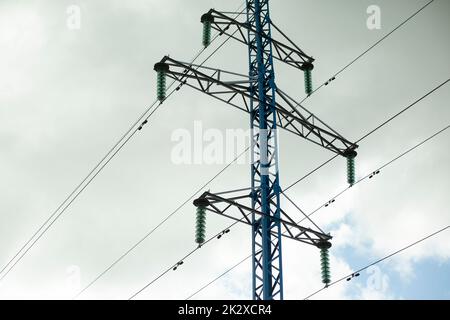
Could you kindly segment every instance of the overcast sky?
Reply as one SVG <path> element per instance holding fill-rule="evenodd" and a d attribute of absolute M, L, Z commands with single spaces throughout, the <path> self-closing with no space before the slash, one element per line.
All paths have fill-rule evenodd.
<path fill-rule="evenodd" d="M 24 1 L 0 0 L 0 267 L 6 263 L 141 114 L 156 98 L 154 63 L 166 55 L 187 62 L 202 48 L 200 16 L 211 8 L 232 12 L 242 4 L 242 0 L 144 0 L 122 1 L 116 0 Z M 138 132 L 0 284 L 0 298 L 73 298 L 79 277 L 81 289 L 219 171 L 225 164 L 176 165 L 170 157 L 175 144 L 170 137 L 176 129 L 194 130 L 194 121 L 200 121 L 204 129 L 248 129 L 248 115 L 189 88 L 183 88 L 161 106 L 144 129 Z M 360 183 L 313 216 L 316 223 L 334 236 L 331 263 L 332 280 L 336 279 L 449 224 L 448 196 L 450 188 L 450 136 L 448 130 L 383 170 L 374 178 Z M 437 0 L 303 104 L 352 142 L 450 77 L 449 0 Z M 271 17 L 294 41 L 316 59 L 313 78 L 315 88 L 428 1 L 421 0 L 271 0 Z M 354 280 L 333 286 L 313 297 L 319 299 L 406 299 L 423 298 L 450 299 L 450 231 L 445 232 L 363 273 Z M 189 203 L 81 296 L 87 299 L 126 299 L 194 248 L 194 207 Z M 361 178 L 450 123 L 450 85 L 448 84 L 360 143 L 356 175 Z M 196 252 L 177 271 L 170 272 L 137 297 L 144 299 L 183 299 L 251 253 L 251 233 L 247 225 L 234 227 L 229 234 Z M 286 299 L 301 299 L 321 287 L 318 248 L 283 239 L 283 261 Z M 339 158 L 286 193 L 306 212 L 311 212 L 346 186 L 345 160 Z M 280 181 L 285 187 L 333 155 L 291 134 L 280 132 Z M 247 261 L 195 297 L 210 299 L 251 299 L 251 263 Z M 247 48 L 230 40 L 207 64 L 214 67 L 247 73 Z M 250 186 L 249 165 L 232 165 L 207 188 L 214 192 Z M 302 72 L 276 63 L 276 84 L 298 100 L 304 97 Z M 381 10 L 381 29 L 369 30 L 366 24 L 368 6 L 377 5 Z M 209 237 L 229 225 L 230 220 L 210 214 L 206 231 Z M 80 8 L 80 29 L 74 29 L 67 10 L 72 4 Z M 283 205 L 295 219 L 302 216 L 284 201 Z M 200 57 L 206 57 L 225 37 L 221 37 Z"/>

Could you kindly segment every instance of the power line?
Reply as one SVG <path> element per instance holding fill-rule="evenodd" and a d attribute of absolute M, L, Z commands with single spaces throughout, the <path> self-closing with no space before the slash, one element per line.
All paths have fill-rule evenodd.
<path fill-rule="evenodd" d="M 429 5 L 436 0 L 431 0 L 426 4 L 414 13 L 383 37 L 350 62 L 336 73 L 335 73 L 334 77 L 341 73 L 352 65 L 363 56 L 372 49 L 410 20 Z M 403 113 L 434 92 L 447 83 L 450 79 L 447 80 L 431 90 L 408 106 L 401 110 L 396 114 L 391 117 L 377 127 L 367 133 L 359 139 L 356 143 L 361 141 Z M 283 190 L 286 191 L 305 179 L 317 171 L 331 162 L 339 156 L 335 155 L 330 158 L 310 172 Z M 299 102 L 299 106 L 309 97 L 325 85 L 324 83 L 313 91 L 311 94 Z"/>
<path fill-rule="evenodd" d="M 170 271 L 174 269 L 175 267 L 180 265 L 180 261 L 181 262 L 185 260 L 192 255 L 202 247 L 218 237 L 220 235 L 224 234 L 224 232 L 232 227 L 238 223 L 240 221 L 236 221 L 233 223 L 227 228 L 211 237 L 205 241 L 202 245 L 203 246 L 199 246 L 192 250 L 188 253 L 175 264 L 172 265 L 166 269 L 164 271 L 151 281 L 132 295 L 128 300 L 130 300 L 134 298 L 146 289 L 152 285 L 158 280 Z"/>
<path fill-rule="evenodd" d="M 0 278 L 0 281 L 6 277 L 16 265 L 51 227 L 61 216 L 66 210 L 79 196 L 102 170 L 128 142 L 136 133 L 142 129 L 144 125 L 148 123 L 148 119 L 156 112 L 158 108 L 162 105 L 163 101 L 158 102 L 156 99 L 122 136 L 106 154 L 65 199 L 57 208 L 33 234 L 0 271 L 0 274 L 7 270 Z M 199 65 L 201 66 L 207 61 L 228 41 L 231 36 L 226 39 Z M 193 63 L 208 47 L 204 47 L 196 54 L 191 63 Z M 174 88 L 167 96 L 164 101 L 168 99 L 178 89 Z M 212 40 L 211 43 L 218 38 L 221 34 L 217 34 Z M 176 81 L 174 81 L 168 86 L 168 90 L 174 85 Z M 136 126 L 141 122 L 140 127 Z M 11 264 L 15 259 L 15 263 Z M 54 216 L 55 218 L 51 221 Z"/>
<path fill-rule="evenodd" d="M 368 136 L 394 119 L 424 99 L 439 89 L 450 81 L 450 78 L 440 84 L 412 103 L 391 117 L 377 127 L 372 130 L 362 137 L 355 143 L 357 143 L 364 139 Z"/>
<path fill-rule="evenodd" d="M 0 271 L 0 275 L 8 266 L 28 245 L 33 239 L 44 227 L 72 197 L 94 173 L 98 169 L 99 169 L 95 175 L 96 176 L 104 167 L 115 155 L 118 151 L 116 149 L 132 131 L 134 128 L 135 130 L 131 135 L 133 135 L 140 129 L 136 130 L 136 128 L 139 123 L 144 123 L 143 119 L 148 120 L 150 116 L 146 116 L 154 107 L 158 102 L 158 100 L 155 100 L 137 119 L 129 128 L 119 139 L 96 164 L 83 179 L 61 203 L 36 231 L 33 234 L 27 241 L 7 263 Z M 206 48 L 202 48 L 194 57 L 192 61 L 196 60 Z M 167 89 L 170 89 L 177 81 L 173 81 L 168 85 Z M 119 151 L 123 146 L 130 138 L 130 137 L 119 147 Z M 106 159 L 107 160 L 106 164 L 102 165 Z M 90 179 L 87 184 L 89 184 L 92 179 Z M 76 198 L 79 193 L 74 197 Z M 212 42 L 216 39 L 214 38 Z M 156 107 L 158 108 L 160 104 Z"/>
<path fill-rule="evenodd" d="M 331 79 L 333 79 L 344 71 L 365 55 L 383 41 L 408 22 L 433 2 L 436 0 L 431 0 L 412 14 L 407 19 L 403 21 L 397 26 L 384 36 L 377 41 L 367 49 L 360 54 L 334 74 L 331 78 L 322 84 L 317 88 L 309 95 L 304 98 L 300 103 L 302 103 L 312 95 L 328 84 Z"/>
<path fill-rule="evenodd" d="M 429 141 L 438 135 L 442 133 L 450 127 L 448 124 L 447 126 L 417 144 L 386 163 L 382 166 L 378 168 L 380 170 L 391 164 L 402 157 Z M 249 255 L 217 277 L 191 295 L 187 299 L 192 297 L 225 275 L 251 257 L 251 255 Z M 172 266 L 164 271 L 132 296 L 130 300 L 146 289 L 162 277 L 169 272 Z M 183 261 L 190 256 L 200 248 L 196 248 L 189 253 L 178 261 Z M 316 212 L 326 205 L 324 204 L 306 216 L 309 217 Z M 354 183 L 355 185 L 361 182 L 371 175 L 369 174 Z M 206 240 L 205 244 L 216 238 L 218 234 Z M 350 188 L 346 188 L 346 189 L 337 195 L 331 198 L 330 200 L 334 199 Z M 236 221 L 226 229 L 229 229 L 236 225 L 238 221 Z M 305 218 L 304 218 L 297 223 L 301 223 Z M 329 203 L 330 201 L 326 202 Z"/>
<path fill-rule="evenodd" d="M 185 300 L 189 300 L 190 299 L 197 294 L 205 289 L 219 279 L 224 276 L 237 267 L 243 263 L 251 257 L 251 255 L 249 255 L 238 262 L 230 268 L 200 288 L 185 299 Z"/>
<path fill-rule="evenodd" d="M 30 238 L 19 250 L 8 262 L 0 271 L 0 275 L 8 266 L 20 253 L 32 240 L 56 214 L 64 205 L 76 192 L 100 166 L 116 148 L 131 131 L 143 118 L 153 107 L 157 102 L 157 99 L 153 104 L 148 107 L 145 111 L 132 125 L 122 136 L 107 153 L 97 164 L 86 176 L 74 189 L 64 200 L 39 228 Z M 175 82 L 171 83 L 174 84 Z"/>
<path fill-rule="evenodd" d="M 9 261 L 2 270 L 2 272 L 7 269 L 9 265 L 11 265 L 7 271 L 0 277 L 0 281 L 4 279 L 21 260 L 34 246 L 39 240 L 53 225 L 62 215 L 68 208 L 89 185 L 122 148 L 123 148 L 139 129 L 135 127 L 135 129 L 120 145 L 111 155 L 107 160 L 107 161 L 100 165 L 98 170 L 90 177 L 81 189 L 75 189 L 74 195 L 69 202 L 65 201 L 60 207 L 64 207 L 49 224 L 45 228 L 45 226 L 58 211 L 55 211 L 38 230 L 27 242 L 15 255 L 14 258 Z M 161 103 L 146 117 L 146 121 L 151 117 L 161 104 Z M 41 229 L 43 231 L 38 235 L 37 235 Z M 25 249 L 25 248 L 29 243 L 30 245 Z M 14 262 L 11 266 L 12 260 Z M 15 257 L 17 259 L 14 261 Z"/>
<path fill-rule="evenodd" d="M 224 235 L 230 231 L 230 229 L 238 223 L 243 221 L 244 219 L 250 215 L 250 213 L 244 217 L 234 222 L 222 231 L 216 234 L 208 239 L 200 246 L 200 245 L 191 251 L 177 262 L 177 263 L 166 269 L 160 274 L 131 296 L 128 300 L 132 299 L 149 287 L 158 280 L 170 271 L 170 269 L 176 270 L 176 267 L 180 265 L 189 257 L 202 247 L 208 243 L 210 243 L 214 238 L 219 239 Z M 260 208 L 260 204 L 256 209 L 256 210 Z M 246 190 L 248 188 L 246 188 L 242 190 Z"/>
<path fill-rule="evenodd" d="M 215 239 L 220 239 L 222 236 L 230 231 L 230 229 L 240 222 L 241 222 L 245 219 L 244 217 L 234 222 L 220 232 L 212 236 L 208 239 L 200 246 L 197 247 L 191 251 L 182 258 L 175 264 L 166 269 L 160 274 L 131 296 L 128 300 L 132 299 L 149 287 L 158 280 L 166 274 L 172 269 L 172 270 L 176 270 L 176 267 L 180 265 L 189 257 L 202 247 L 210 242 Z M 260 206 L 259 205 L 256 209 L 260 208 Z M 246 215 L 247 218 L 250 213 Z"/>
<path fill-rule="evenodd" d="M 368 137 L 370 135 L 377 131 L 396 118 L 425 98 L 436 91 L 450 81 L 450 79 L 448 79 L 429 91 L 424 95 L 419 98 L 386 120 L 375 128 L 371 130 L 367 133 L 362 136 L 357 142 L 357 143 Z M 335 155 L 307 174 L 284 189 L 283 193 L 305 179 L 312 174 L 333 160 L 338 156 Z M 318 209 L 308 215 L 308 217 L 318 210 Z M 307 218 L 305 217 L 302 221 Z M 354 184 L 359 182 L 359 181 Z"/>
<path fill-rule="evenodd" d="M 117 264 L 122 260 L 152 234 L 160 227 L 165 223 L 173 216 L 183 207 L 197 194 L 204 188 L 214 180 L 228 168 L 232 164 L 236 161 L 250 149 L 248 147 L 236 157 L 227 165 L 222 169 L 214 176 L 186 200 L 182 203 L 172 212 L 161 221 L 152 229 L 139 240 L 134 244 L 110 265 L 104 270 L 96 277 L 76 295 L 73 299 L 75 299 L 78 297 L 96 282 L 108 272 Z M 204 60 L 202 62 L 197 68 L 202 66 L 205 63 L 238 31 L 236 31 L 230 35 Z M 173 90 L 167 97 L 166 99 L 175 91 Z M 211 41 L 214 41 L 219 35 L 218 35 Z"/>
<path fill-rule="evenodd" d="M 390 258 L 393 256 L 398 254 L 424 241 L 450 228 L 450 226 L 447 226 L 418 240 L 388 255 L 373 262 L 366 266 L 361 268 L 353 273 L 339 279 L 331 283 L 326 287 L 324 287 L 307 296 L 307 297 L 303 299 L 306 300 L 324 290 L 327 288 L 340 282 L 356 273 L 358 273 L 370 267 Z"/>
<path fill-rule="evenodd" d="M 445 131 L 450 128 L 450 125 L 447 125 L 435 133 L 430 136 L 419 143 L 408 149 L 402 153 L 386 163 L 380 167 L 372 171 L 361 178 L 354 183 L 353 186 L 369 178 L 373 177 L 374 173 L 376 173 L 380 171 L 391 164 L 424 144 Z M 349 186 L 344 189 L 338 193 L 328 201 L 323 204 L 306 216 L 309 217 L 318 211 L 322 208 L 327 206 L 330 202 L 330 201 L 334 200 L 353 187 Z M 299 223 L 306 219 L 305 216 Z"/>
<path fill-rule="evenodd" d="M 413 102 L 405 107 L 395 114 L 390 117 L 382 123 L 373 129 L 369 131 L 356 141 L 357 144 L 380 129 L 399 116 L 433 93 L 442 87 L 450 81 L 450 78 L 449 78 L 435 87 Z M 334 155 L 334 156 L 330 158 L 320 165 L 301 178 L 294 182 L 284 189 L 285 192 L 290 189 L 297 184 L 305 179 L 312 174 L 332 161 L 338 157 L 338 155 Z"/>
<path fill-rule="evenodd" d="M 219 239 L 225 234 L 229 232 L 231 228 L 235 226 L 237 223 L 241 222 L 247 217 L 251 214 L 249 213 L 244 217 L 240 219 L 235 221 L 222 231 L 212 236 L 208 239 L 200 246 L 197 247 L 191 251 L 182 258 L 177 263 L 166 269 L 160 274 L 131 296 L 128 300 L 132 299 L 149 287 L 158 280 L 170 271 L 170 269 L 175 270 L 174 267 L 181 265 L 184 261 L 202 247 L 208 243 L 215 239 Z M 242 262 L 250 257 L 250 256 L 241 261 Z M 256 210 L 260 208 L 260 206 L 259 205 L 256 209 Z"/>
<path fill-rule="evenodd" d="M 4 279 L 11 271 L 15 266 L 28 252 L 37 242 L 62 215 L 67 209 L 89 185 L 106 166 L 140 129 L 135 127 L 134 126 L 134 131 L 131 132 L 132 128 L 128 131 L 132 133 L 124 140 L 119 141 L 116 145 L 119 145 L 117 149 L 111 149 L 111 153 L 109 152 L 104 159 L 107 158 L 106 162 L 99 162 L 97 165 L 76 189 L 64 200 L 58 208 L 41 226 L 26 243 L 3 268 L 0 273 L 6 270 L 15 258 L 17 258 L 13 264 L 9 268 L 0 278 L 0 281 Z M 144 122 L 146 122 L 156 111 L 162 103 L 159 103 L 147 117 L 146 115 Z M 54 219 L 45 227 L 46 224 L 54 217 L 56 213 L 58 213 Z M 78 188 L 86 182 L 81 189 Z M 59 213 L 57 211 L 63 207 L 64 207 Z M 173 91 L 166 97 L 169 98 Z M 156 104 L 152 104 L 149 110 Z M 98 170 L 94 171 L 96 167 Z M 30 245 L 26 248 L 29 243 Z M 71 198 L 72 195 L 75 195 Z"/>
<path fill-rule="evenodd" d="M 355 182 L 354 186 L 355 185 L 361 182 L 367 178 L 373 173 L 386 167 L 399 159 L 417 148 L 421 146 L 446 130 L 449 129 L 450 125 L 447 126 L 420 142 L 386 163 L 377 169 L 373 170 L 373 171 L 362 178 Z M 239 262 L 225 271 L 225 272 L 217 277 L 189 296 L 187 299 L 189 299 L 197 294 L 216 281 L 234 269 L 245 261 L 251 257 L 251 254 Z M 300 223 L 318 211 L 322 208 L 326 206 L 326 204 L 341 195 L 345 192 L 351 188 L 349 186 L 339 193 L 310 213 L 304 218 L 297 223 Z"/>
<path fill-rule="evenodd" d="M 153 233 L 173 216 L 202 190 L 207 186 L 221 174 L 230 166 L 242 155 L 247 152 L 249 148 L 246 148 L 242 153 L 235 157 L 233 161 L 228 164 L 209 180 L 199 188 L 187 199 L 181 204 L 172 212 L 167 216 L 157 225 L 126 251 L 110 265 L 96 277 L 75 296 L 74 299 L 78 297 L 96 282 L 104 275 L 109 271 L 118 263 L 123 259 Z"/>
<path fill-rule="evenodd" d="M 405 107 L 401 110 L 367 133 L 363 135 L 360 139 L 358 139 L 357 143 L 361 141 L 380 129 L 390 122 L 421 101 L 428 96 L 436 91 L 450 81 L 450 79 L 448 79 L 441 83 L 413 102 Z M 291 184 L 281 192 L 283 193 L 305 179 L 312 174 L 330 162 L 338 156 L 336 155 L 326 161 L 298 180 Z M 435 134 L 431 137 L 427 138 L 427 140 L 416 146 L 407 152 L 408 153 L 419 146 L 445 130 L 449 128 L 447 127 Z M 304 218 L 299 222 L 301 222 L 308 217 L 318 211 L 322 207 L 326 205 L 324 204 Z M 335 198 L 342 194 L 344 192 L 350 188 L 346 188 L 346 189 L 334 197 Z M 364 179 L 369 176 L 369 175 L 364 178 L 354 183 L 356 184 L 360 182 Z M 394 161 L 401 157 L 401 156 L 394 160 Z M 402 156 L 406 154 L 405 152 Z"/>
<path fill-rule="evenodd" d="M 28 245 L 33 239 L 44 227 L 59 211 L 72 197 L 75 193 L 75 198 L 80 194 L 76 193 L 83 185 L 87 181 L 88 185 L 93 179 L 88 180 L 97 169 L 99 169 L 95 174 L 94 178 L 117 153 L 128 141 L 132 137 L 128 137 L 124 143 L 120 145 L 129 134 L 133 135 L 140 130 L 139 127 L 136 129 L 139 123 L 144 124 L 144 120 L 148 120 L 155 110 L 148 116 L 146 116 L 155 106 L 159 107 L 161 103 L 157 105 L 158 100 L 155 100 L 138 118 L 110 149 L 94 167 L 61 203 L 36 231 L 33 234 L 27 241 L 0 271 L 0 275 L 8 266 Z M 194 57 L 192 61 L 196 60 L 206 48 L 202 48 Z M 168 85 L 167 89 L 170 89 L 177 81 L 173 81 Z M 213 42 L 217 37 L 217 36 L 211 41 Z M 119 146 L 119 150 L 115 149 Z M 103 163 L 106 159 L 106 164 Z M 172 91 L 169 96 L 174 92 Z"/>

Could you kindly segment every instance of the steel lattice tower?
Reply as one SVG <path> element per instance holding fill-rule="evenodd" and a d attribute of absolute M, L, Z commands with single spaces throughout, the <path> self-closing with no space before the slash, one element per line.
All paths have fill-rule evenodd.
<path fill-rule="evenodd" d="M 166 56 L 153 67 L 157 73 L 157 96 L 162 103 L 165 99 L 166 75 L 179 83 L 177 90 L 184 86 L 188 86 L 249 114 L 251 133 L 251 187 L 216 193 L 207 191 L 194 201 L 196 208 L 196 241 L 200 247 L 205 241 L 205 230 L 206 212 L 211 212 L 251 226 L 252 238 L 252 295 L 255 300 L 283 299 L 283 283 L 281 238 L 284 237 L 312 245 L 320 249 L 322 268 L 322 280 L 327 286 L 330 281 L 328 250 L 331 246 L 331 236 L 325 233 L 314 223 L 315 229 L 304 227 L 295 222 L 280 206 L 280 196 L 285 195 L 280 186 L 278 167 L 278 144 L 277 129 L 280 128 L 346 158 L 348 181 L 351 186 L 355 180 L 354 161 L 357 145 L 346 139 L 276 86 L 274 66 L 274 59 L 304 72 L 306 95 L 312 94 L 312 84 L 311 75 L 314 59 L 306 54 L 279 29 L 270 18 L 269 9 L 269 0 L 246 0 L 246 21 L 239 21 L 213 9 L 202 15 L 201 20 L 203 24 L 203 44 L 206 48 L 211 43 L 211 29 L 216 30 L 221 35 L 225 34 L 231 38 L 246 45 L 248 49 L 249 65 L 248 75 L 182 62 Z M 274 39 L 272 33 L 272 26 L 287 43 Z M 225 80 L 228 75 L 233 80 Z"/>
<path fill-rule="evenodd" d="M 272 53 L 271 29 L 268 0 L 247 0 L 247 20 L 249 27 L 248 32 L 249 46 L 249 78 L 254 80 L 250 82 L 250 117 L 252 141 L 251 149 L 252 155 L 251 180 L 252 192 L 252 210 L 260 205 L 263 216 L 258 216 L 252 212 L 253 280 L 253 298 L 267 300 L 277 298 L 283 299 L 282 274 L 281 229 L 279 220 L 274 220 L 270 217 L 280 218 L 280 188 L 278 166 L 277 116 L 275 106 L 275 76 Z"/>

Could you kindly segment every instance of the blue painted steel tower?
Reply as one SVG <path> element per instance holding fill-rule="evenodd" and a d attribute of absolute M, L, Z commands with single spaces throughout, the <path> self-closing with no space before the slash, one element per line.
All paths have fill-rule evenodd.
<path fill-rule="evenodd" d="M 211 29 L 217 30 L 219 36 L 225 35 L 247 46 L 249 59 L 249 75 L 179 61 L 165 55 L 154 67 L 157 74 L 157 97 L 162 103 L 166 97 L 165 81 L 167 76 L 179 83 L 175 90 L 179 90 L 182 86 L 187 86 L 223 102 L 250 115 L 251 140 L 251 186 L 218 193 L 206 191 L 192 203 L 196 206 L 196 233 L 195 242 L 201 247 L 206 241 L 206 213 L 211 212 L 250 226 L 252 231 L 252 295 L 254 300 L 266 300 L 283 299 L 282 253 L 281 242 L 282 237 L 315 246 L 320 250 L 322 268 L 322 282 L 327 286 L 330 282 L 328 250 L 331 246 L 331 235 L 324 232 L 315 224 L 310 228 L 302 226 L 287 214 L 280 205 L 280 195 L 287 196 L 280 188 L 278 165 L 278 149 L 277 128 L 280 128 L 312 143 L 346 158 L 348 170 L 348 182 L 351 186 L 354 182 L 354 160 L 356 153 L 357 144 L 349 141 L 275 85 L 274 60 L 304 72 L 305 92 L 308 96 L 312 93 L 312 84 L 311 75 L 314 59 L 306 54 L 271 21 L 269 11 L 269 0 L 246 0 L 246 18 L 244 22 L 245 12 L 238 12 L 236 17 L 230 17 L 224 12 L 220 12 L 213 9 L 202 15 L 200 20 L 203 24 L 203 46 L 208 47 L 211 42 Z M 273 38 L 271 27 L 276 31 L 283 41 Z"/>
<path fill-rule="evenodd" d="M 276 86 L 272 52 L 271 26 L 268 0 L 247 0 L 247 20 L 248 26 L 249 76 L 252 80 L 249 87 L 250 93 L 250 116 L 252 135 L 252 166 L 251 170 L 252 204 L 253 209 L 260 206 L 263 217 L 252 212 L 253 276 L 253 298 L 266 300 L 277 299 L 283 299 L 282 262 L 280 215 L 280 188 L 278 166 L 277 116 L 276 112 L 275 93 Z"/>

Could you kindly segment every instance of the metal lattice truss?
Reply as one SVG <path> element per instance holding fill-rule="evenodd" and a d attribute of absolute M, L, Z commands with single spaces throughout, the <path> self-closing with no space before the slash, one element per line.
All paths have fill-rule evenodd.
<path fill-rule="evenodd" d="M 307 55 L 280 30 L 271 21 L 269 11 L 269 0 L 246 0 L 246 21 L 242 22 L 212 9 L 201 17 L 201 21 L 204 25 L 204 37 L 209 38 L 211 28 L 248 46 L 249 62 L 249 74 L 245 75 L 178 61 L 167 56 L 162 59 L 155 70 L 163 72 L 178 84 L 176 91 L 185 85 L 211 96 L 249 114 L 251 122 L 251 187 L 245 192 L 232 196 L 236 191 L 214 194 L 207 191 L 193 204 L 215 213 L 252 226 L 253 299 L 261 300 L 283 299 L 283 282 L 281 240 L 285 237 L 319 247 L 323 243 L 330 240 L 331 236 L 317 230 L 300 226 L 283 211 L 280 205 L 281 192 L 278 169 L 278 127 L 290 132 L 337 154 L 345 156 L 358 147 L 356 144 L 347 140 L 277 87 L 275 83 L 274 59 L 305 72 L 305 79 L 313 67 L 313 58 Z M 283 43 L 272 37 L 272 26 L 286 43 Z M 209 41 L 204 41 L 204 45 L 208 45 Z"/>
<path fill-rule="evenodd" d="M 229 197 L 225 197 L 220 194 L 221 193 L 215 194 L 208 191 L 204 193 L 199 197 L 208 200 L 209 205 L 205 208 L 209 211 L 214 213 L 231 219 L 238 222 L 252 226 L 251 214 L 253 213 L 259 218 L 267 216 L 258 209 L 252 209 L 251 205 L 249 203 L 252 198 L 252 193 L 243 193 Z M 298 241 L 315 246 L 318 246 L 320 241 L 328 241 L 332 239 L 332 236 L 323 232 L 302 226 L 296 223 L 284 210 L 280 209 L 280 218 L 270 217 L 270 221 L 280 223 L 281 227 L 281 235 L 286 238 L 292 239 Z M 261 202 L 257 200 L 258 208 L 261 206 Z M 277 236 L 274 230 L 272 235 Z M 254 197 L 255 199 L 259 199 L 259 197 Z"/>
<path fill-rule="evenodd" d="M 249 81 L 251 130 L 252 140 L 251 150 L 252 162 L 251 173 L 252 201 L 251 208 L 253 243 L 252 249 L 253 257 L 253 299 L 262 300 L 283 299 L 283 289 L 281 239 L 281 223 L 280 192 L 278 166 L 277 118 L 276 105 L 276 86 L 274 80 L 271 31 L 269 13 L 268 0 L 255 1 L 247 0 L 247 12 L 249 63 Z M 263 216 L 259 216 L 255 211 L 258 205 Z"/>
<path fill-rule="evenodd" d="M 211 23 L 211 27 L 217 31 L 221 35 L 225 34 L 230 37 L 248 46 L 255 45 L 248 40 L 248 31 L 256 34 L 256 30 L 254 26 L 246 21 L 242 22 L 235 19 L 213 9 L 212 9 L 204 15 L 209 15 Z M 272 54 L 274 59 L 278 60 L 298 69 L 302 70 L 305 63 L 311 63 L 315 60 L 306 54 L 280 30 L 276 26 L 271 20 L 270 25 L 275 28 L 278 32 L 289 44 L 286 44 L 275 39 L 271 38 L 272 46 Z M 262 33 L 262 38 L 272 37 L 266 33 Z"/>
<path fill-rule="evenodd" d="M 226 103 L 244 112 L 251 113 L 251 99 L 259 99 L 256 91 L 251 92 L 249 88 L 252 81 L 248 76 L 219 69 L 210 68 L 178 61 L 165 55 L 161 61 L 169 66 L 169 70 L 166 75 L 179 83 L 178 90 L 182 85 L 186 85 Z M 279 98 L 275 108 L 277 126 L 286 130 L 335 153 L 345 156 L 345 151 L 349 150 L 353 150 L 357 148 L 357 144 L 350 142 L 308 110 L 302 106 L 281 89 L 275 88 Z M 254 117 L 258 120 L 259 114 L 254 112 Z M 268 119 L 269 123 L 272 119 Z"/>

